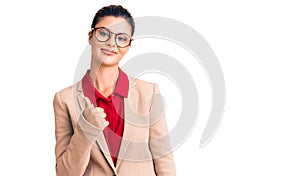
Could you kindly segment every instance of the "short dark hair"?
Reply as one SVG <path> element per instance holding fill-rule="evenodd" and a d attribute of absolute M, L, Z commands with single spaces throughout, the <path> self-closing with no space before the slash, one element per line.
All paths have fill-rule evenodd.
<path fill-rule="evenodd" d="M 129 23 L 132 29 L 131 35 L 133 35 L 135 28 L 135 23 L 133 18 L 127 9 L 123 7 L 120 5 L 108 5 L 110 6 L 106 6 L 97 11 L 97 12 L 95 15 L 91 25 L 91 28 L 95 28 L 96 25 L 102 18 L 107 16 L 122 17 Z"/>

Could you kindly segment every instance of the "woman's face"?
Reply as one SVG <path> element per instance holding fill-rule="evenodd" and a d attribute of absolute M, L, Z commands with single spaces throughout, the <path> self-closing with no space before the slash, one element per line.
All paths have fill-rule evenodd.
<path fill-rule="evenodd" d="M 95 30 L 93 33 L 89 33 L 89 43 L 91 44 L 92 52 L 92 63 L 94 63 L 100 66 L 117 66 L 123 57 L 128 51 L 130 47 L 130 46 L 124 47 L 126 48 L 121 48 L 116 45 L 115 36 L 115 34 L 112 34 L 110 38 L 107 41 L 103 42 L 98 41 L 96 37 L 95 36 Z M 120 17 L 106 16 L 107 17 L 103 17 L 96 25 L 95 28 L 101 27 L 105 27 L 106 28 L 113 33 L 125 33 L 131 36 L 131 30 L 132 30 L 130 25 L 124 18 Z"/>

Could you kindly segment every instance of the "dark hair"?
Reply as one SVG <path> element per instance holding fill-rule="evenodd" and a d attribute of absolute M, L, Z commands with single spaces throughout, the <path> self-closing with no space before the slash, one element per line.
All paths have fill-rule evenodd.
<path fill-rule="evenodd" d="M 122 17 L 129 23 L 132 29 L 132 31 L 131 35 L 133 35 L 135 28 L 135 24 L 134 20 L 128 10 L 123 7 L 120 5 L 110 5 L 102 8 L 96 13 L 92 22 L 91 28 L 95 28 L 96 25 L 102 18 L 107 16 Z"/>

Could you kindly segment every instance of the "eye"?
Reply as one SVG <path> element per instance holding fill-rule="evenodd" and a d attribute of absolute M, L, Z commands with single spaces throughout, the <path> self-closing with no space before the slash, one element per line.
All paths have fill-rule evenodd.
<path fill-rule="evenodd" d="M 127 38 L 123 37 L 118 37 L 118 40 L 123 42 L 127 41 Z"/>
<path fill-rule="evenodd" d="M 108 37 L 109 36 L 109 32 L 105 29 L 101 28 L 98 30 L 98 35 L 100 35 L 102 37 Z"/>
<path fill-rule="evenodd" d="M 100 30 L 99 32 L 99 36 L 100 35 L 104 37 L 110 36 L 108 35 L 110 34 L 106 31 Z"/>
<path fill-rule="evenodd" d="M 127 42 L 129 39 L 130 38 L 126 35 L 119 35 L 118 37 L 117 35 L 117 40 L 120 42 Z"/>

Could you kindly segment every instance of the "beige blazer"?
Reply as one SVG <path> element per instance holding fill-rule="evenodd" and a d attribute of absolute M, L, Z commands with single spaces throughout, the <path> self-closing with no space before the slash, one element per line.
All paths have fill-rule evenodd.
<path fill-rule="evenodd" d="M 163 106 L 157 85 L 137 79 L 129 78 L 130 82 L 128 98 L 124 98 L 124 130 L 119 152 L 116 167 L 113 163 L 102 130 L 92 125 L 83 117 L 82 112 L 85 108 L 85 104 L 82 96 L 83 92 L 82 88 L 81 81 L 56 93 L 54 100 L 55 125 L 56 145 L 55 149 L 56 159 L 56 176 L 110 176 L 114 175 L 121 176 L 175 176 L 175 168 L 171 148 L 169 147 L 168 132 L 165 117 L 163 111 Z"/>

